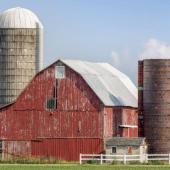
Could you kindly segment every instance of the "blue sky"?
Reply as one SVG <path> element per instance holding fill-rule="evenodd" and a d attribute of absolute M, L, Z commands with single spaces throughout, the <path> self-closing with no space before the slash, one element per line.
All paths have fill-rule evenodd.
<path fill-rule="evenodd" d="M 136 84 L 137 78 L 137 62 L 141 53 L 142 55 L 147 43 L 150 39 L 154 39 L 157 42 L 161 41 L 165 45 L 170 44 L 170 0 L 47 0 L 0 0 L 0 12 L 9 8 L 19 6 L 31 9 L 35 13 L 38 15 L 44 26 L 45 42 L 44 46 L 45 54 L 44 65 L 46 66 L 58 58 L 70 58 L 97 61 L 108 62 L 127 74 Z"/>

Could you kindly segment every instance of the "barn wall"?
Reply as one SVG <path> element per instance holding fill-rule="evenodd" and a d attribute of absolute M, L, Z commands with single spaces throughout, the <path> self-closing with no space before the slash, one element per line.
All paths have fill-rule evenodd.
<path fill-rule="evenodd" d="M 10 112 L 10 110 L 5 112 L 1 113 L 0 122 L 0 134 L 1 138 L 5 138 L 13 140 L 13 139 L 20 140 L 29 140 L 41 137 L 93 137 L 97 137 L 101 138 L 102 132 L 100 121 L 100 113 L 96 112 L 61 112 L 56 112 L 52 114 L 47 113 L 49 112 L 43 111 L 45 112 L 37 111 L 14 111 Z"/>
<path fill-rule="evenodd" d="M 109 138 L 113 136 L 130 137 L 137 137 L 138 135 L 138 128 L 121 128 L 118 126 L 123 125 L 133 125 L 138 126 L 138 116 L 137 109 L 128 107 L 106 107 L 104 110 L 104 136 L 105 138 Z"/>
<path fill-rule="evenodd" d="M 38 141 L 32 141 L 31 143 L 32 153 L 31 151 L 32 156 L 36 157 L 46 157 L 44 158 L 53 157 L 61 160 L 74 161 L 78 161 L 79 159 L 79 155 L 80 153 L 93 154 L 91 153 L 96 154 L 102 153 L 104 152 L 103 145 L 103 141 L 100 139 L 93 139 L 95 138 L 87 139 L 68 139 L 65 138 L 61 139 L 46 139 Z"/>
<path fill-rule="evenodd" d="M 29 141 L 15 141 L 6 140 L 2 141 L 2 160 L 17 159 L 21 157 L 24 158 L 24 157 L 26 158 L 31 156 L 31 142 Z"/>
<path fill-rule="evenodd" d="M 45 107 L 45 103 L 48 98 L 54 97 L 54 82 L 55 84 L 54 71 L 54 64 L 47 69 L 39 73 L 32 81 L 22 93 L 14 104 L 13 104 L 0 110 L 0 137 L 3 138 L 21 140 L 30 140 L 39 137 L 98 137 L 98 138 L 102 137 L 102 117 L 101 104 L 99 100 L 82 78 L 76 73 L 70 69 L 71 68 L 66 67 L 66 78 L 58 81 L 58 87 L 57 110 L 49 112 Z"/>
<path fill-rule="evenodd" d="M 22 158 L 42 158 L 46 159 L 53 158 L 60 160 L 75 161 L 79 161 L 79 157 L 80 153 L 93 154 L 91 153 L 97 154 L 104 153 L 104 147 L 103 140 L 98 138 L 85 138 L 87 139 L 81 138 L 44 138 L 46 139 L 41 138 L 43 139 L 28 141 L 6 140 L 2 141 L 2 160 L 6 160 Z"/>
<path fill-rule="evenodd" d="M 78 160 L 79 153 L 99 153 L 103 151 L 103 143 L 102 138 L 108 138 L 114 136 L 120 136 L 124 133 L 119 130 L 118 125 L 122 124 L 122 120 L 132 121 L 128 116 L 135 116 L 131 113 L 131 109 L 124 109 L 121 107 L 104 107 L 101 102 L 92 90 L 86 83 L 81 76 L 68 67 L 66 66 L 66 79 L 57 80 L 57 108 L 53 111 L 46 110 L 46 100 L 50 98 L 54 97 L 56 81 L 55 78 L 55 63 L 46 69 L 38 73 L 27 87 L 16 100 L 16 102 L 0 110 L 0 137 L 12 141 L 31 141 L 31 151 L 32 156 L 39 156 L 48 155 L 67 160 Z M 69 153 L 64 147 L 72 149 Z"/>
<path fill-rule="evenodd" d="M 80 153 L 99 153 L 103 151 L 103 143 L 101 139 L 103 135 L 102 118 L 102 108 L 103 106 L 100 101 L 83 79 L 79 75 L 66 66 L 66 78 L 64 79 L 58 80 L 57 97 L 57 109 L 53 111 L 46 110 L 46 100 L 50 98 L 54 97 L 55 91 L 55 65 L 51 65 L 50 67 L 38 73 L 27 87 L 16 100 L 16 102 L 0 110 L 0 138 L 6 139 L 9 141 L 4 143 L 5 150 L 4 159 L 8 159 L 13 156 L 20 155 L 43 156 L 53 156 L 58 159 L 71 160 L 78 160 Z M 23 154 L 20 149 L 25 145 L 20 141 L 32 141 L 29 147 L 28 151 L 23 149 Z M 37 140 L 41 139 L 38 143 Z"/>
<path fill-rule="evenodd" d="M 102 139 L 92 138 L 86 138 L 88 139 L 80 138 L 59 138 L 57 139 L 51 138 L 49 139 L 43 139 L 28 141 L 20 141 L 8 140 L 2 141 L 2 150 L 3 148 L 2 156 L 2 160 L 6 160 L 22 158 L 26 158 L 33 157 L 42 158 L 46 159 L 53 158 L 60 160 L 75 161 L 79 161 L 79 157 L 80 153 L 92 154 L 93 153 L 95 154 L 104 153 L 104 149 L 103 141 Z"/>
<path fill-rule="evenodd" d="M 120 131 L 121 136 L 124 137 L 138 137 L 138 128 L 121 128 Z"/>
<path fill-rule="evenodd" d="M 104 125 L 104 138 L 109 138 L 113 136 L 113 123 L 114 125 L 113 118 L 113 108 L 111 107 L 105 107 L 103 112 L 104 114 L 103 113 L 104 119 L 104 123 L 103 121 Z"/>
<path fill-rule="evenodd" d="M 114 107 L 113 110 L 113 136 L 121 136 L 121 131 L 120 133 L 119 125 L 121 125 L 122 117 L 122 111 L 121 107 Z"/>

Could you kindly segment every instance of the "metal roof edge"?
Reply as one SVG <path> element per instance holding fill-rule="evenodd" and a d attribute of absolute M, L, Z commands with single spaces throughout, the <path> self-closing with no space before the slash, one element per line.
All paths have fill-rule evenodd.
<path fill-rule="evenodd" d="M 15 99 L 14 101 L 8 104 L 4 105 L 0 107 L 0 110 L 14 104 L 16 101 Z"/>

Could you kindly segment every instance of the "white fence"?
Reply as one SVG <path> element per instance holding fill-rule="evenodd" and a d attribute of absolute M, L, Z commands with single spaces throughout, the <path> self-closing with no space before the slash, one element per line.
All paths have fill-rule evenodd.
<path fill-rule="evenodd" d="M 170 154 L 149 154 L 133 155 L 114 155 L 98 154 L 80 154 L 80 164 L 82 164 L 84 160 L 85 161 L 96 161 L 100 163 L 101 164 L 105 163 L 103 162 L 119 161 L 123 162 L 125 164 L 130 161 L 138 161 L 142 163 L 144 162 L 148 163 L 147 162 L 152 160 L 153 162 L 153 160 L 164 161 L 168 161 L 169 165 L 170 163 Z"/>

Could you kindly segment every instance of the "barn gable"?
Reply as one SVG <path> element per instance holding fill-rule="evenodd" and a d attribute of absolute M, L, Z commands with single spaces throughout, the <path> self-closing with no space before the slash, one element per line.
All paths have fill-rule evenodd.
<path fill-rule="evenodd" d="M 68 67 L 70 68 L 70 72 L 74 72 L 80 76 L 81 81 L 86 81 L 83 83 L 87 83 L 87 86 L 89 86 L 89 90 L 92 90 L 97 98 L 95 99 L 97 100 L 99 99 L 104 105 L 105 106 L 125 106 L 137 108 L 137 89 L 130 79 L 124 74 L 119 71 L 107 63 L 96 63 L 84 61 L 74 60 L 62 60 L 60 59 L 43 70 L 41 71 L 36 75 L 28 86 L 23 91 L 20 96 L 24 96 L 22 94 L 27 92 L 28 91 L 29 91 L 29 95 L 28 94 L 26 98 L 24 97 L 23 99 L 25 103 L 25 98 L 29 99 L 29 97 L 34 96 L 36 101 L 40 100 L 35 97 L 40 97 L 41 100 L 41 96 L 35 96 L 34 95 L 34 91 L 45 92 L 47 91 L 51 93 L 46 95 L 48 97 L 52 96 L 54 92 L 53 92 L 55 72 L 55 67 L 57 63 L 62 63 Z M 27 106 L 32 107 L 34 106 L 37 107 L 37 105 L 34 105 L 35 101 L 31 103 L 27 102 Z M 41 83 L 43 81 L 41 77 L 46 78 L 46 86 Z M 68 79 L 70 80 L 77 81 L 74 76 L 70 78 Z M 22 100 L 22 97 L 18 97 L 19 100 Z M 31 85 L 32 92 L 30 91 L 30 87 Z M 34 85 L 36 83 L 40 85 L 38 86 L 39 85 Z M 51 90 L 49 90 L 49 87 L 51 87 Z M 49 83 L 47 86 L 47 82 Z"/>

